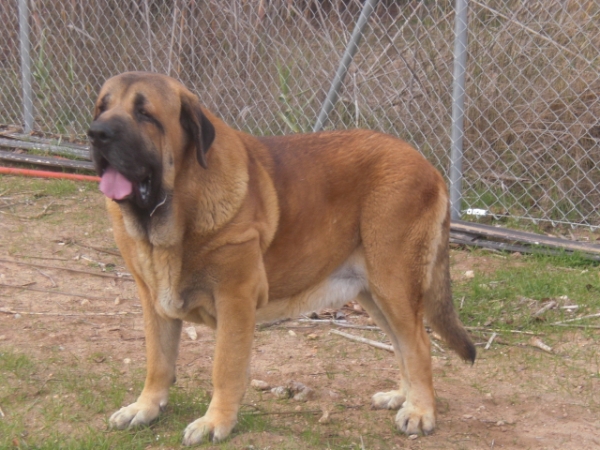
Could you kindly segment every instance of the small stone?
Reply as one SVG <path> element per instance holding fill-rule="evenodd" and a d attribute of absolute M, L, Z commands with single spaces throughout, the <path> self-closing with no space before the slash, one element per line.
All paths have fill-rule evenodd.
<path fill-rule="evenodd" d="M 115 305 L 119 305 L 121 304 L 121 300 L 119 296 L 117 296 L 114 302 Z"/>
<path fill-rule="evenodd" d="M 194 326 L 189 326 L 191 327 L 186 327 L 184 330 L 187 335 L 190 339 L 194 341 L 197 340 L 198 337 L 196 329 Z"/>
<path fill-rule="evenodd" d="M 80 303 L 81 306 L 88 306 L 90 305 L 90 301 L 87 299 L 83 299 Z"/>
<path fill-rule="evenodd" d="M 414 440 L 418 438 L 418 435 L 416 434 L 412 434 L 408 436 L 409 441 L 410 440 Z"/>
<path fill-rule="evenodd" d="M 289 330 L 288 333 L 290 336 L 295 337 L 296 335 L 296 334 L 293 330 Z"/>
<path fill-rule="evenodd" d="M 130 364 L 132 360 L 129 358 L 125 358 L 123 361 L 124 364 Z"/>
<path fill-rule="evenodd" d="M 298 393 L 304 390 L 308 389 L 307 386 L 302 383 L 291 380 L 288 383 L 288 387 L 292 393 Z"/>
<path fill-rule="evenodd" d="M 261 391 L 269 390 L 270 389 L 270 385 L 266 382 L 262 380 L 253 379 L 250 384 L 255 389 Z"/>
<path fill-rule="evenodd" d="M 506 423 L 504 421 L 500 420 L 501 421 L 496 422 L 496 426 L 504 426 Z"/>
<path fill-rule="evenodd" d="M 21 319 L 22 317 L 22 315 L 18 313 L 16 313 L 15 315 L 14 313 L 14 318 L 17 319 Z"/>
<path fill-rule="evenodd" d="M 271 389 L 271 393 L 280 399 L 287 399 L 291 397 L 291 392 L 288 387 L 283 386 L 279 386 Z"/>
<path fill-rule="evenodd" d="M 472 270 L 467 270 L 464 275 L 466 279 L 471 279 L 475 277 L 474 271 Z"/>
<path fill-rule="evenodd" d="M 307 336 L 308 341 L 309 340 L 314 340 L 318 339 L 319 336 L 316 334 L 312 333 Z"/>
<path fill-rule="evenodd" d="M 309 400 L 314 397 L 314 391 L 307 387 L 301 391 L 295 395 L 294 394 L 293 400 L 298 401 L 304 402 Z"/>
<path fill-rule="evenodd" d="M 463 419 L 468 420 L 473 418 L 473 416 L 469 414 L 466 414 L 462 416 Z"/>

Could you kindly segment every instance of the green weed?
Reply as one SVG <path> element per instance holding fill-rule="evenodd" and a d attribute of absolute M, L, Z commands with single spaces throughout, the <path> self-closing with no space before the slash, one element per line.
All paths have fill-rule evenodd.
<path fill-rule="evenodd" d="M 466 324 L 473 326 L 491 325 L 501 329 L 541 329 L 547 323 L 568 319 L 572 314 L 568 310 L 557 308 L 550 310 L 541 317 L 534 317 L 534 313 L 542 307 L 544 303 L 554 299 L 559 306 L 578 305 L 577 313 L 582 314 L 588 311 L 596 311 L 600 306 L 600 297 L 596 294 L 600 287 L 597 271 L 597 264 L 585 259 L 580 255 L 565 254 L 557 256 L 547 256 L 535 255 L 524 257 L 526 264 L 508 264 L 491 273 L 476 273 L 472 280 L 455 283 L 454 292 L 455 298 L 466 297 L 460 314 Z"/>

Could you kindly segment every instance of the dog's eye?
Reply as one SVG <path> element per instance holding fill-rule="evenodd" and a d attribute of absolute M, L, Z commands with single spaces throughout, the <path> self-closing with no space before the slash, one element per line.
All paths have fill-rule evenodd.
<path fill-rule="evenodd" d="M 144 109 L 142 108 L 138 108 L 136 109 L 135 110 L 135 115 L 138 121 L 147 123 L 152 124 L 157 127 L 160 131 L 164 131 L 162 124 L 158 121 L 156 117 L 155 117 Z"/>

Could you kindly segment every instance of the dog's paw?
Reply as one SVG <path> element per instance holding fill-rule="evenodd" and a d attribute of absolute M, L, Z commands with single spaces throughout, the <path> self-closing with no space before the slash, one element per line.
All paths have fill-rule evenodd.
<path fill-rule="evenodd" d="M 189 446 L 198 444 L 204 441 L 211 441 L 214 443 L 220 442 L 228 437 L 236 423 L 236 419 L 227 421 L 224 420 L 218 421 L 210 417 L 208 413 L 201 418 L 196 420 L 188 425 L 184 432 L 183 445 Z"/>
<path fill-rule="evenodd" d="M 408 435 L 423 433 L 424 435 L 428 435 L 432 433 L 435 427 L 435 412 L 433 408 L 428 409 L 420 408 L 410 405 L 406 405 L 398 411 L 395 419 L 398 429 L 402 432 Z"/>
<path fill-rule="evenodd" d="M 405 401 L 405 397 L 401 390 L 392 390 L 394 391 L 383 392 L 379 392 L 373 395 L 372 400 L 372 404 L 373 408 L 378 409 L 385 409 L 396 410 L 400 408 Z"/>
<path fill-rule="evenodd" d="M 134 428 L 135 427 L 147 425 L 157 418 L 160 412 L 160 405 L 152 406 L 145 405 L 138 402 L 134 403 L 122 408 L 110 416 L 109 423 L 110 427 L 116 429 Z"/>

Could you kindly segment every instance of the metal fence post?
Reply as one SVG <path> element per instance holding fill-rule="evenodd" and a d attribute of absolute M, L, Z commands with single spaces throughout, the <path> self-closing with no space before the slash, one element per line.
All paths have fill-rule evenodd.
<path fill-rule="evenodd" d="M 455 220 L 459 219 L 461 214 L 462 186 L 462 162 L 463 158 L 464 114 L 465 80 L 467 55 L 468 25 L 468 0 L 456 0 L 455 9 L 455 32 L 453 86 L 452 105 L 451 146 L 451 162 L 449 174 L 450 182 L 450 198 L 451 218 Z"/>
<path fill-rule="evenodd" d="M 19 31 L 20 49 L 21 71 L 22 92 L 24 132 L 28 133 L 32 131 L 34 118 L 33 113 L 32 79 L 31 68 L 30 49 L 29 26 L 29 15 L 28 0 L 19 0 L 18 6 L 19 12 Z"/>
<path fill-rule="evenodd" d="M 355 54 L 363 34 L 363 31 L 369 19 L 377 4 L 378 0 L 367 0 L 362 10 L 338 68 L 331 86 L 313 129 L 314 132 L 320 131 L 323 127 L 334 105 L 337 100 L 340 88 Z"/>

